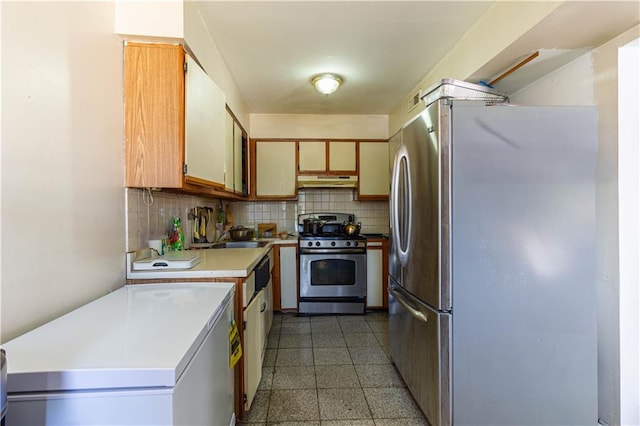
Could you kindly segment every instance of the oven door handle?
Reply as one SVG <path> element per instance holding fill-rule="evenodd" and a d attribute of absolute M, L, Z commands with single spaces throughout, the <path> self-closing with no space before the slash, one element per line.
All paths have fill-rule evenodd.
<path fill-rule="evenodd" d="M 317 249 L 313 250 L 305 249 L 300 249 L 299 253 L 302 255 L 316 255 L 339 254 L 361 254 L 366 255 L 366 250 L 360 249 Z"/>

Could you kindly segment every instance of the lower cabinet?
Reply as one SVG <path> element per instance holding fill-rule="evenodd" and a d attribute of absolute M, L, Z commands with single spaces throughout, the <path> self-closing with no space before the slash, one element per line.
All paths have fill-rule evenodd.
<path fill-rule="evenodd" d="M 367 241 L 367 308 L 386 308 L 388 298 L 386 293 L 387 289 L 388 255 L 388 244 L 387 240 L 377 240 L 373 241 Z"/>
<path fill-rule="evenodd" d="M 249 410 L 261 379 L 262 367 L 262 353 L 264 334 L 263 315 L 262 313 L 264 301 L 264 289 L 255 295 L 251 301 L 244 310 L 244 340 L 243 354 L 244 362 L 244 395 L 245 393 L 244 406 L 245 410 Z"/>
<path fill-rule="evenodd" d="M 244 409 L 249 410 L 251 406 L 261 379 L 262 369 L 268 337 L 273 320 L 273 277 L 270 277 L 268 284 L 256 293 L 251 288 L 251 278 L 256 274 L 252 273 L 245 283 L 250 282 L 246 287 L 252 292 L 245 296 L 250 299 L 243 312 L 244 342 L 243 350 L 244 366 Z M 273 257 L 271 252 L 269 261 L 273 262 Z"/>
<path fill-rule="evenodd" d="M 280 283 L 280 305 L 281 309 L 297 309 L 297 294 L 298 290 L 297 279 L 298 270 L 297 261 L 297 245 L 295 246 L 281 246 L 279 249 L 279 261 Z"/>
<path fill-rule="evenodd" d="M 263 331 L 262 354 L 262 360 L 263 362 L 266 350 L 268 337 L 272 325 L 273 319 L 273 279 L 271 279 L 266 287 L 262 291 L 264 294 L 264 304 L 265 308 L 262 313 L 263 317 Z"/>

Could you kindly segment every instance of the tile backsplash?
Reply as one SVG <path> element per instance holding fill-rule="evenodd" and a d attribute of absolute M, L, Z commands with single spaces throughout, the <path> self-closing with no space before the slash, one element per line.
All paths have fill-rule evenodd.
<path fill-rule="evenodd" d="M 296 226 L 298 214 L 329 212 L 352 213 L 356 216 L 356 220 L 362 223 L 361 233 L 388 233 L 389 223 L 388 201 L 360 201 L 354 200 L 355 193 L 354 189 L 315 188 L 313 189 L 299 189 L 298 201 L 274 201 L 234 202 L 231 206 L 234 217 L 234 223 L 252 226 L 258 223 L 276 223 L 279 231 L 297 232 Z"/>
<path fill-rule="evenodd" d="M 298 214 L 329 212 L 352 213 L 356 216 L 356 220 L 362 223 L 361 233 L 387 233 L 389 224 L 388 201 L 354 201 L 355 191 L 351 189 L 315 188 L 299 190 L 297 201 L 256 201 L 238 202 L 222 201 L 223 208 L 232 214 L 234 225 L 254 226 L 260 223 L 276 223 L 279 231 L 297 232 L 296 226 Z M 180 216 L 185 234 L 185 245 L 189 247 L 189 237 L 191 233 L 191 222 L 188 218 L 189 210 L 197 206 L 218 207 L 220 202 L 218 199 L 188 195 L 126 188 L 126 211 L 127 251 L 132 251 L 147 247 L 149 239 L 165 238 L 168 234 L 173 218 Z"/>
<path fill-rule="evenodd" d="M 219 205 L 219 199 L 201 197 L 183 194 L 176 194 L 164 192 L 126 188 L 126 211 L 127 251 L 132 251 L 148 247 L 148 240 L 166 238 L 170 230 L 173 218 L 180 217 L 185 235 L 185 246 L 189 248 L 192 221 L 188 219 L 189 210 L 197 206 L 207 206 L 215 208 Z M 228 203 L 223 201 L 223 206 L 226 210 Z"/>

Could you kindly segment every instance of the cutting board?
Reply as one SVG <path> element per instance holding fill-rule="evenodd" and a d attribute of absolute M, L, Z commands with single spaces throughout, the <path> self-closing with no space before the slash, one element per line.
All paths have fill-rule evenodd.
<path fill-rule="evenodd" d="M 200 262 L 200 256 L 195 253 L 187 251 L 171 251 L 160 257 L 148 258 L 139 260 L 133 262 L 133 270 L 152 270 L 175 269 L 189 269 L 196 265 Z"/>
<path fill-rule="evenodd" d="M 258 238 L 263 238 L 264 236 L 264 232 L 270 231 L 271 232 L 271 236 L 269 237 L 276 237 L 277 235 L 277 224 L 275 223 L 260 223 L 262 224 L 258 224 Z"/>

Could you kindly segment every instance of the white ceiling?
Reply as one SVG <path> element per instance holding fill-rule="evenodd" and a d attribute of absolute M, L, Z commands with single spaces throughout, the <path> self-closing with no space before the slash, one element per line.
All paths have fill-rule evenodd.
<path fill-rule="evenodd" d="M 200 2 L 200 11 L 251 113 L 294 114 L 389 114 L 400 101 L 453 47 L 464 33 L 491 7 L 493 1 L 278 1 L 235 1 Z M 524 53 L 536 49 L 560 47 L 570 49 L 597 45 L 638 23 L 638 2 L 590 2 L 567 2 L 549 20 L 543 31 L 533 32 L 528 39 L 519 41 L 522 46 L 481 70 L 487 73 L 496 72 Z M 342 75 L 345 81 L 338 91 L 327 97 L 317 93 L 310 83 L 311 76 L 323 72 L 333 72 Z"/>

